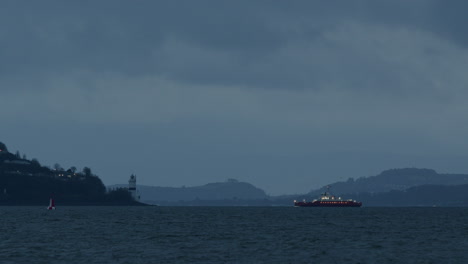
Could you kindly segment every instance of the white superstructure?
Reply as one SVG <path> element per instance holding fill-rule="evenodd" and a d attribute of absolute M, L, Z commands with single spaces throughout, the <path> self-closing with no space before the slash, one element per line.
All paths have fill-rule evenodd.
<path fill-rule="evenodd" d="M 136 186 L 136 176 L 132 174 L 130 177 L 129 181 L 129 185 L 128 189 L 131 195 L 135 201 L 137 201 L 139 200 L 139 196 L 137 195 Z"/>

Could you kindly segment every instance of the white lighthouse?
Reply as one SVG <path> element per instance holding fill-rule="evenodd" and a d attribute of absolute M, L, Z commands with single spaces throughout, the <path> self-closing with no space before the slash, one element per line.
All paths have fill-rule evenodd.
<path fill-rule="evenodd" d="M 128 189 L 132 197 L 136 202 L 137 200 L 138 202 L 139 198 L 136 191 L 136 176 L 132 174 L 130 177 L 129 181 L 129 185 Z"/>

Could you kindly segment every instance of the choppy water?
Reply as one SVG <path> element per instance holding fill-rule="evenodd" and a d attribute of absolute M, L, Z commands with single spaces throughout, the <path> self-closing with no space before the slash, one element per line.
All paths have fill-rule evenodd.
<path fill-rule="evenodd" d="M 0 207 L 0 263 L 468 263 L 468 208 L 304 208 L 282 207 L 60 207 L 55 211 L 47 211 L 42 207 Z"/>

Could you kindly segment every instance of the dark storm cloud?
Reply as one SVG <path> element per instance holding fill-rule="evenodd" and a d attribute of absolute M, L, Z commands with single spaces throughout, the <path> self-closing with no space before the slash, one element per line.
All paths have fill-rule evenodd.
<path fill-rule="evenodd" d="M 172 2 L 86 1 L 78 3 L 57 1 L 39 2 L 30 1 L 23 5 L 10 1 L 4 2 L 0 14 L 1 20 L 0 73 L 8 79 L 18 80 L 22 74 L 42 76 L 51 72 L 58 74 L 83 71 L 102 72 L 114 72 L 131 76 L 138 75 L 158 75 L 187 83 L 210 84 L 226 84 L 281 88 L 311 88 L 336 77 L 330 72 L 351 72 L 356 83 L 363 87 L 362 75 L 395 80 L 390 67 L 371 54 L 358 54 L 351 56 L 355 49 L 340 49 L 349 58 L 343 57 L 350 64 L 334 62 L 341 56 L 340 50 L 328 49 L 329 54 L 303 54 L 313 48 L 323 53 L 324 46 L 340 45 L 339 41 L 331 42 L 323 36 L 349 23 L 390 26 L 412 28 L 435 33 L 459 43 L 465 43 L 464 25 L 467 18 L 462 13 L 464 2 L 453 2 L 449 5 L 439 1 L 353 1 L 313 2 L 309 1 L 281 2 L 259 1 L 180 1 Z M 302 56 L 309 61 L 287 60 L 292 56 L 297 59 Z M 384 67 L 375 69 L 376 63 Z"/>
<path fill-rule="evenodd" d="M 39 70 L 70 70 L 83 68 L 104 71 L 115 71 L 123 73 L 137 72 L 142 74 L 155 71 L 155 67 L 163 68 L 162 62 L 156 61 L 153 53 L 159 49 L 165 39 L 175 37 L 181 41 L 211 49 L 234 51 L 238 50 L 259 52 L 270 47 L 280 40 L 263 28 L 254 14 L 249 14 L 248 9 L 243 10 L 245 6 L 235 6 L 215 2 L 205 6 L 191 2 L 166 3 L 162 2 L 143 2 L 136 4 L 126 1 L 94 1 L 74 4 L 55 2 L 51 5 L 33 2 L 23 8 L 13 4 L 2 9 L 2 57 L 9 66 L 3 69 L 13 71 L 28 69 Z"/>

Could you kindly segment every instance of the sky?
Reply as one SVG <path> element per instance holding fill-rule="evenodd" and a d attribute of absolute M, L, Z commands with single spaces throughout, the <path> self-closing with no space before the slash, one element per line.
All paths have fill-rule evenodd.
<path fill-rule="evenodd" d="M 334 1 L 241 1 L 124 1 L 114 0 L 92 1 L 28 1 L 6 0 L 0 2 L 0 139 L 9 149 L 39 160 L 42 165 L 83 168 L 88 165 L 107 185 L 127 183 L 130 174 L 137 174 L 137 184 L 157 186 L 196 186 L 232 178 L 251 183 L 272 195 L 304 193 L 332 182 L 375 175 L 386 169 L 413 167 L 434 169 L 441 173 L 468 173 L 468 73 L 468 32 L 467 1 L 402 0 Z"/>

